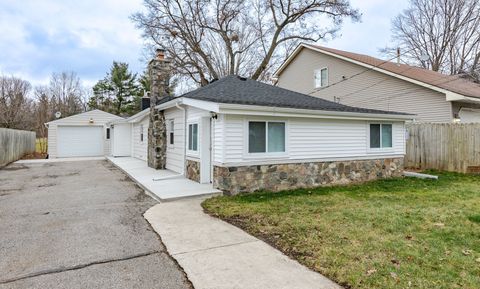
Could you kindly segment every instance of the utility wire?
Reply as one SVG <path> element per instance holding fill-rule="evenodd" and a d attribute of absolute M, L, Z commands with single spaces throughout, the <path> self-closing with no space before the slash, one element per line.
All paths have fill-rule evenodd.
<path fill-rule="evenodd" d="M 338 81 L 328 85 L 324 87 L 314 89 L 314 90 L 308 93 L 306 93 L 310 95 L 321 90 L 323 90 L 336 85 L 343 82 L 351 79 L 363 74 L 376 68 L 378 68 L 384 64 L 388 63 L 400 56 L 404 55 L 416 49 L 414 48 L 411 49 L 399 54 L 378 64 L 361 71 L 352 75 L 353 76 L 346 77 Z M 470 19 L 465 23 L 468 23 L 477 19 L 476 17 Z M 438 38 L 442 36 L 447 33 L 443 33 L 438 36 Z M 426 43 L 430 43 L 433 42 L 433 39 L 429 41 Z M 413 68 L 413 66 L 410 67 Z"/>

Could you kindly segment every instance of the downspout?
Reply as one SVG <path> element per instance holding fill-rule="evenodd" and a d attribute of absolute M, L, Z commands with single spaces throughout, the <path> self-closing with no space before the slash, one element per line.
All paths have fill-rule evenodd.
<path fill-rule="evenodd" d="M 179 105 L 179 102 L 175 102 L 177 103 L 175 104 L 177 108 L 183 111 L 184 125 L 184 143 L 183 158 L 182 175 L 184 175 L 185 177 L 186 167 L 186 157 L 187 139 L 187 118 L 186 111 L 185 107 Z"/>
<path fill-rule="evenodd" d="M 177 108 L 183 111 L 184 123 L 184 147 L 183 160 L 182 173 L 177 175 L 173 175 L 160 178 L 154 178 L 153 181 L 159 181 L 168 179 L 172 179 L 177 178 L 183 175 L 184 176 L 185 176 L 186 168 L 186 142 L 187 136 L 186 129 L 187 125 L 186 120 L 186 109 L 178 104 L 180 103 L 176 101 L 175 105 Z"/>

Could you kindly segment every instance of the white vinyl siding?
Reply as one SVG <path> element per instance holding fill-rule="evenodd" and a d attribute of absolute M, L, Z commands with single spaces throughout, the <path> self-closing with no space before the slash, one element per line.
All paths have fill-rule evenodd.
<path fill-rule="evenodd" d="M 365 67 L 308 49 L 304 48 L 288 65 L 279 76 L 277 84 L 280 87 L 303 93 L 309 94 L 332 101 L 338 101 L 342 104 L 359 107 L 392 111 L 404 112 L 414 114 L 417 121 L 432 122 L 451 122 L 453 118 L 452 107 L 451 103 L 447 101 L 445 94 L 372 70 L 366 71 Z M 315 84 L 311 76 L 320 67 L 328 67 L 328 82 L 329 86 L 319 90 L 315 90 Z M 343 77 L 349 77 L 356 74 L 360 75 L 342 82 Z M 339 85 L 331 85 L 339 81 Z"/>
<path fill-rule="evenodd" d="M 368 122 L 361 120 L 337 120 L 302 118 L 284 118 L 287 123 L 286 128 L 286 147 L 287 152 L 284 156 L 280 156 L 275 160 L 279 162 L 288 161 L 299 161 L 311 160 L 320 161 L 323 159 L 349 158 L 353 159 L 358 158 L 374 158 L 405 154 L 404 133 L 404 122 L 393 122 L 392 131 L 393 147 L 391 150 L 372 155 L 367 148 L 368 142 Z M 224 118 L 225 124 L 225 147 L 223 164 L 245 164 L 261 162 L 268 163 L 270 159 L 254 158 L 244 152 L 247 150 L 248 127 L 245 124 L 249 117 L 229 115 Z M 280 119 L 275 118 L 263 117 L 265 121 L 277 121 Z M 259 120 L 259 117 L 255 117 L 254 120 Z"/>
<path fill-rule="evenodd" d="M 148 133 L 149 119 L 148 115 L 145 117 L 139 122 L 134 124 L 133 127 L 133 157 L 146 161 L 147 161 L 148 149 Z M 141 134 L 143 131 L 143 141 L 141 141 Z"/>
<path fill-rule="evenodd" d="M 122 119 L 122 118 L 106 112 L 99 110 L 94 110 L 86 112 L 53 121 L 48 124 L 48 150 L 49 158 L 58 158 L 57 148 L 57 126 L 84 126 L 101 125 L 104 129 L 102 137 L 104 141 L 104 146 L 103 144 L 104 151 L 104 155 L 109 155 L 111 148 L 110 140 L 106 140 L 106 133 L 107 123 L 114 120 L 118 120 Z M 91 118 L 93 120 L 93 124 L 89 123 Z"/>
<path fill-rule="evenodd" d="M 184 119 L 183 110 L 176 108 L 173 108 L 165 110 L 165 118 L 167 121 L 167 128 L 168 134 L 167 138 L 168 143 L 166 153 L 166 168 L 175 172 L 180 173 L 183 171 L 183 167 L 184 139 Z M 170 135 L 172 123 L 173 121 L 173 127 L 174 143 L 170 145 Z"/>
<path fill-rule="evenodd" d="M 213 155 L 214 161 L 215 162 L 223 162 L 224 156 L 224 133 L 225 127 L 224 129 L 225 120 L 224 122 L 225 115 L 219 115 L 216 117 L 218 118 L 213 121 L 213 144 L 212 144 L 214 156 Z"/>

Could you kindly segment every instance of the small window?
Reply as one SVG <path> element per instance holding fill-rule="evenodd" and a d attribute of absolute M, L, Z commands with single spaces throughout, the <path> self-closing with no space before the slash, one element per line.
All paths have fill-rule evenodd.
<path fill-rule="evenodd" d="M 253 121 L 249 123 L 249 130 L 248 153 L 276 153 L 285 152 L 285 122 L 259 122 Z"/>
<path fill-rule="evenodd" d="M 198 151 L 198 124 L 189 124 L 188 129 L 188 150 L 193 151 Z"/>
<path fill-rule="evenodd" d="M 328 70 L 327 68 L 323 68 L 321 69 L 315 70 L 314 74 L 315 88 L 319 88 L 324 87 L 328 85 Z"/>
<path fill-rule="evenodd" d="M 374 149 L 385 148 L 392 148 L 392 124 L 370 124 L 370 148 Z"/>
<path fill-rule="evenodd" d="M 106 139 L 109 140 L 110 138 L 110 128 L 107 128 L 106 131 Z"/>
<path fill-rule="evenodd" d="M 142 123 L 140 126 L 140 142 L 143 142 L 144 140 L 144 128 Z"/>
<path fill-rule="evenodd" d="M 169 123 L 168 131 L 169 141 L 168 139 L 169 145 L 174 145 L 174 120 L 170 120 Z"/>

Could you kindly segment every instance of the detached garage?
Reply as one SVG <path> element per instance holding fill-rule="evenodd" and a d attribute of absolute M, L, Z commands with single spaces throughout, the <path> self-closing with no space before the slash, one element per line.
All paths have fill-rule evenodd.
<path fill-rule="evenodd" d="M 115 115 L 99 110 L 93 110 L 87 112 L 45 123 L 48 128 L 48 150 L 49 158 L 89 157 L 102 156 L 110 154 L 110 128 L 106 126 L 108 122 L 124 119 Z"/>

